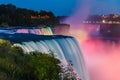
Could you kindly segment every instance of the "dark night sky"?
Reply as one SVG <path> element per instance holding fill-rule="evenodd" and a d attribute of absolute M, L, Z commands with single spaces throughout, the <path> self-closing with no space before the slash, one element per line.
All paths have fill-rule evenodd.
<path fill-rule="evenodd" d="M 18 7 L 26 8 L 38 11 L 41 10 L 51 11 L 54 12 L 55 15 L 69 15 L 73 13 L 76 9 L 77 7 L 80 8 L 81 12 L 83 9 L 81 11 L 81 7 L 86 9 L 86 7 L 90 9 L 87 9 L 90 14 L 104 14 L 115 13 L 119 13 L 120 11 L 120 0 L 0 0 L 0 4 L 6 4 L 10 3 L 16 5 Z M 77 10 L 79 10 L 78 8 Z"/>
<path fill-rule="evenodd" d="M 55 15 L 69 15 L 75 10 L 76 4 L 77 3 L 76 0 L 0 0 L 0 4 L 6 4 L 10 3 L 16 5 L 18 7 L 26 8 L 38 11 L 43 10 L 50 11 L 54 12 Z"/>

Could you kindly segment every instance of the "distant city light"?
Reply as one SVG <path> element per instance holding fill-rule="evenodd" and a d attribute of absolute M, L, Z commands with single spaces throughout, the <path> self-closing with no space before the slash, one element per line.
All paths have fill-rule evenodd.
<path fill-rule="evenodd" d="M 103 20 L 101 21 L 104 23 L 107 21 Z"/>

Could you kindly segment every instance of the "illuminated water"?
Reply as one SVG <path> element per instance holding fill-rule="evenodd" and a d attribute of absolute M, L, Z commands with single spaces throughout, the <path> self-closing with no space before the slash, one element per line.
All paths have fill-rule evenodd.
<path fill-rule="evenodd" d="M 53 35 L 52 29 L 49 27 L 45 27 L 47 28 L 41 28 L 40 29 L 38 28 L 33 29 L 35 28 L 31 29 L 33 28 L 30 29 L 26 29 L 22 28 L 20 29 L 16 29 L 16 31 L 14 32 L 19 33 L 27 33 L 40 35 Z"/>
<path fill-rule="evenodd" d="M 31 34 L 42 35 L 53 35 L 53 32 L 51 28 L 50 27 L 38 28 L 28 28 L 22 27 L 24 28 L 16 28 L 2 29 L 1 28 L 0 33 L 10 33 L 8 34 L 21 33 Z"/>
<path fill-rule="evenodd" d="M 76 71 L 82 80 L 88 80 L 88 79 L 85 67 L 84 61 L 81 50 L 80 51 L 79 45 L 75 38 L 67 36 L 45 36 L 41 35 L 27 34 L 6 34 L 2 33 L 4 34 L 0 34 L 0 38 L 3 39 L 9 40 L 14 43 L 15 46 L 19 46 L 23 49 L 25 53 L 33 52 L 34 51 L 38 51 L 44 53 L 48 53 L 50 50 L 54 52 L 54 54 L 57 58 L 61 60 L 64 65 L 67 65 L 67 61 L 71 61 L 73 65 L 74 70 Z"/>

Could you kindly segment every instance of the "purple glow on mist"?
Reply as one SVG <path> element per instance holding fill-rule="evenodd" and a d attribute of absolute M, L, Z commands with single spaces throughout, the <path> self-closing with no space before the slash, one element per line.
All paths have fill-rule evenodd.
<path fill-rule="evenodd" d="M 70 24 L 72 29 L 71 28 L 71 32 L 70 36 L 71 35 L 77 38 L 77 39 L 80 43 L 81 49 L 83 53 L 86 63 L 90 80 L 120 80 L 119 71 L 120 73 L 120 53 L 119 55 L 120 49 L 120 43 L 118 44 L 117 45 L 112 42 L 108 41 L 104 42 L 102 40 L 98 39 L 93 39 L 88 35 L 95 30 L 94 26 L 93 25 L 89 25 L 85 26 L 86 25 L 81 24 L 81 20 L 82 22 L 89 14 L 90 10 L 93 6 L 94 5 L 94 1 L 97 1 L 95 0 L 84 0 L 80 1 L 80 0 L 78 2 L 78 6 L 72 16 L 71 16 L 64 22 Z M 93 27 L 92 29 L 90 28 Z"/>
<path fill-rule="evenodd" d="M 78 0 L 77 3 L 78 3 L 76 9 L 74 13 L 73 11 L 73 13 L 69 18 L 68 17 L 64 23 L 67 23 L 73 25 L 77 25 L 81 24 L 83 20 L 85 20 L 88 16 L 92 7 L 94 4 L 94 2 L 95 0 L 90 1 L 92 0 Z M 73 26 L 71 26 L 75 28 L 77 27 Z"/>

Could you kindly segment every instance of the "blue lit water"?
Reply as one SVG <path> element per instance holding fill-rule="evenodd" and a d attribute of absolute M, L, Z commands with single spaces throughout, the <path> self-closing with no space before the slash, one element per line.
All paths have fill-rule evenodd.
<path fill-rule="evenodd" d="M 73 65 L 73 69 L 78 73 L 79 77 L 83 80 L 88 80 L 88 79 L 85 66 L 84 60 L 82 54 L 82 53 L 78 44 L 78 43 L 75 38 L 74 38 L 70 36 L 54 35 L 51 36 L 49 35 L 44 36 L 44 35 L 27 34 L 22 34 L 16 33 L 12 34 L 0 33 L 0 38 L 3 39 L 11 41 L 14 45 L 15 46 L 19 46 L 23 49 L 25 53 L 33 52 L 34 51 L 38 51 L 44 53 L 48 53 L 50 50 L 53 51 L 55 56 L 62 61 L 63 64 L 67 65 L 67 62 L 70 61 L 71 61 Z"/>

